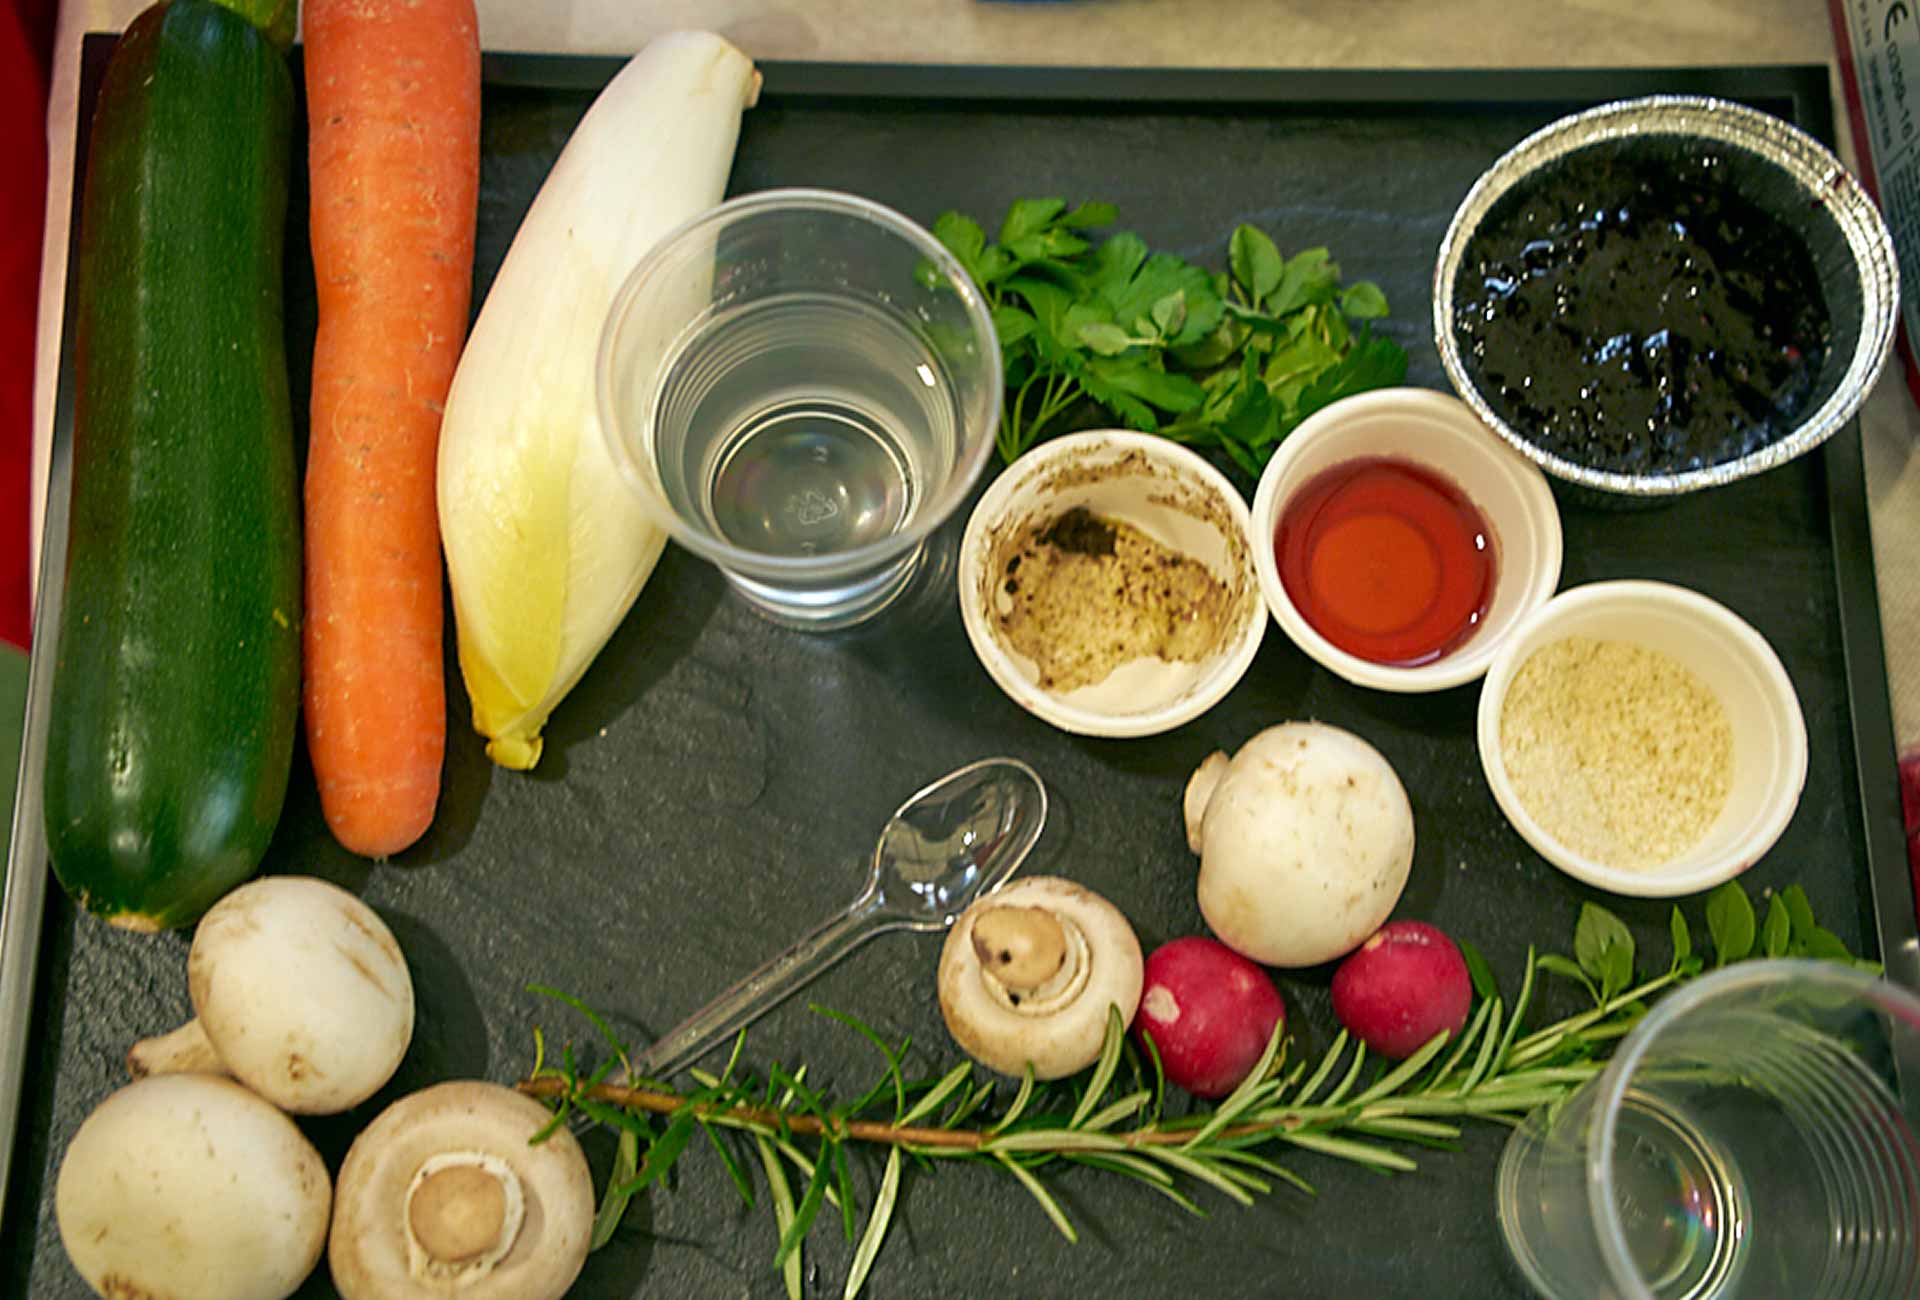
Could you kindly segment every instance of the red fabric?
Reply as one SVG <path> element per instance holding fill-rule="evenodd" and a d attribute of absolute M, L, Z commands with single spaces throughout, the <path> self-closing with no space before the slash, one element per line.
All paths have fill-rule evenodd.
<path fill-rule="evenodd" d="M 26 649 L 30 635 L 30 503 L 34 356 L 47 163 L 45 117 L 55 0 L 0 0 L 0 639 Z"/>

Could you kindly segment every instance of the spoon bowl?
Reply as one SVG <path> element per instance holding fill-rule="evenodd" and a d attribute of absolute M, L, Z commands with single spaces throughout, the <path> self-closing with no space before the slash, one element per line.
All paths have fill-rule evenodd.
<path fill-rule="evenodd" d="M 886 824 L 875 847 L 869 883 L 877 909 L 897 927 L 933 933 L 947 929 L 975 899 L 998 888 L 1024 860 L 1041 833 L 1047 810 L 1045 787 L 1029 766 L 1012 758 L 993 758 L 969 764 L 937 780 L 906 800 Z"/>

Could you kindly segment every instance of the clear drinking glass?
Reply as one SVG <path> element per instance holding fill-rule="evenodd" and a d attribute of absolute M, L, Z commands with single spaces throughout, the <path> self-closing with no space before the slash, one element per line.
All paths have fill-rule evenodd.
<path fill-rule="evenodd" d="M 908 584 L 926 539 L 969 493 L 993 445 L 1002 399 L 1001 355 L 987 304 L 960 266 L 932 235 L 895 211 L 855 196 L 790 188 L 754 194 L 724 203 L 668 234 L 636 267 L 617 296 L 602 336 L 597 377 L 601 422 L 616 464 L 677 542 L 717 565 L 751 606 L 781 624 L 810 629 L 845 627 L 875 614 Z"/>
<path fill-rule="evenodd" d="M 1498 1174 L 1498 1211 L 1505 1238 L 1524 1274 L 1543 1295 L 1561 1300 L 1700 1300 L 1741 1296 L 1809 1300 L 1920 1296 L 1920 1109 L 1920 998 L 1882 979 L 1833 963 L 1777 959 L 1744 963 L 1709 974 L 1662 999 L 1621 1043 L 1608 1067 L 1560 1106 L 1536 1111 L 1508 1140 Z"/>

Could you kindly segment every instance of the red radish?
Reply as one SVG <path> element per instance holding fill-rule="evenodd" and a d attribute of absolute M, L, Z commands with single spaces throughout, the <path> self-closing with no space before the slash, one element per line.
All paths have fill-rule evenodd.
<path fill-rule="evenodd" d="M 1146 961 L 1144 987 L 1134 1022 L 1134 1033 L 1150 1032 L 1167 1080 L 1197 1096 L 1213 1099 L 1227 1095 L 1255 1067 L 1285 1012 L 1279 993 L 1262 968 L 1218 941 L 1203 937 L 1188 937 L 1169 942 L 1153 952 Z"/>
<path fill-rule="evenodd" d="M 1393 921 L 1382 927 L 1340 965 L 1332 980 L 1332 1005 L 1340 1024 L 1372 1050 L 1396 1060 L 1410 1056 L 1443 1029 L 1457 1035 L 1466 1022 L 1472 994 L 1471 979 L 1463 956 L 1450 938 L 1435 927 L 1419 921 Z"/>

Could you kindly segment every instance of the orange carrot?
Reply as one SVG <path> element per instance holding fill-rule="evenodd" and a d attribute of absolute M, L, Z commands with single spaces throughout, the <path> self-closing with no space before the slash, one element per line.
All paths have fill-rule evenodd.
<path fill-rule="evenodd" d="M 343 847 L 368 857 L 388 857 L 415 842 L 431 822 L 438 796 L 447 725 L 442 633 L 443 583 L 435 494 L 435 460 L 442 410 L 468 323 L 478 186 L 479 54 L 474 0 L 307 0 L 304 23 L 313 257 L 319 312 L 312 372 L 311 435 L 305 488 L 306 594 L 304 711 L 307 741 L 328 825 Z"/>

